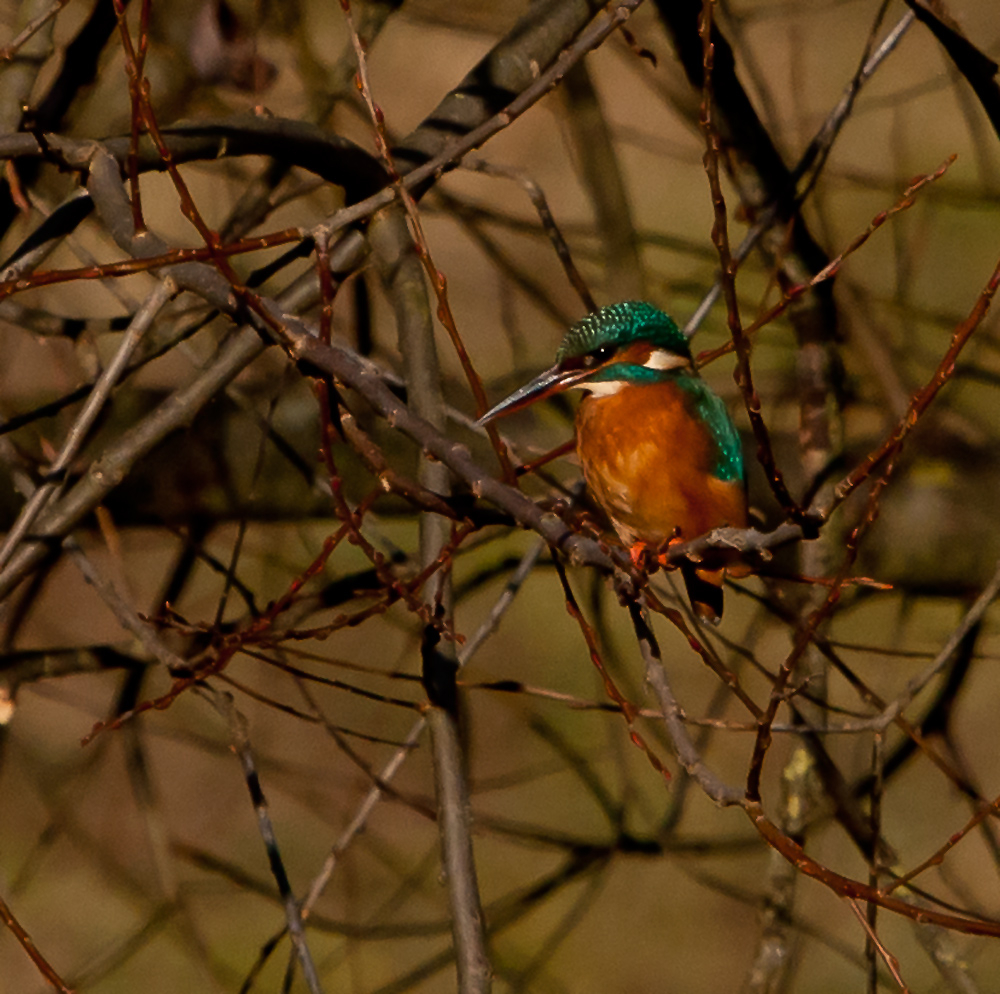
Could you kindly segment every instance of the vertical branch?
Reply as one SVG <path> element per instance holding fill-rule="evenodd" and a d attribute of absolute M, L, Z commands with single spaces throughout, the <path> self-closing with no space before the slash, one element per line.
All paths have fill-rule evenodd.
<path fill-rule="evenodd" d="M 735 265 L 728 242 L 725 208 L 718 176 L 720 145 L 712 114 L 713 98 L 712 76 L 716 47 L 723 40 L 712 24 L 713 0 L 704 0 L 700 25 L 703 63 L 703 97 L 702 120 L 708 145 L 706 163 L 717 219 L 712 231 L 722 267 L 721 283 L 737 360 L 736 379 L 744 398 L 758 444 L 758 455 L 780 505 L 792 520 L 806 525 L 805 513 L 792 499 L 776 466 L 750 373 L 749 348 L 738 318 L 735 285 Z M 812 298 L 807 305 L 796 305 L 792 315 L 799 339 L 798 368 L 800 408 L 800 458 L 807 487 L 817 478 L 830 460 L 834 445 L 830 406 L 833 362 L 829 313 L 823 302 Z M 783 665 L 768 708 L 771 717 L 761 722 L 747 785 L 748 798 L 758 799 L 761 764 L 770 739 L 769 726 L 776 708 L 792 678 L 809 683 L 810 695 L 820 706 L 809 709 L 810 727 L 821 728 L 825 721 L 822 706 L 826 693 L 826 662 L 812 643 L 817 627 L 832 611 L 840 590 L 838 584 L 826 595 L 819 589 L 812 596 L 812 608 L 796 639 L 795 648 Z M 748 982 L 752 992 L 778 991 L 789 976 L 792 960 L 791 937 L 788 927 L 794 902 L 797 876 L 777 853 L 771 855 L 769 903 L 760 944 Z M 814 248 L 789 203 L 795 185 L 760 122 L 750 114 L 759 130 L 752 143 L 740 147 L 737 136 L 752 137 L 732 114 L 737 97 L 747 100 L 736 79 L 732 50 L 723 46 L 729 115 L 725 118 L 738 152 L 750 162 L 767 150 L 769 163 L 760 174 L 772 176 L 774 199 L 798 234 L 792 245 L 800 249 Z M 818 790 L 812 753 L 805 741 L 798 741 L 784 770 L 781 826 L 786 835 L 801 843 Z M 829 567 L 829 535 L 816 542 L 804 543 L 799 570 L 806 575 L 824 575 Z M 818 251 L 790 252 L 793 262 L 821 257 Z M 804 267 L 795 270 L 795 284 L 805 283 L 814 274 Z M 774 254 L 788 267 L 783 249 Z M 808 597 L 801 607 L 810 610 Z M 842 567 L 838 580 L 847 575 Z"/>
<path fill-rule="evenodd" d="M 283 863 L 266 801 L 257 772 L 248 736 L 246 719 L 235 707 L 232 698 L 228 693 L 211 691 L 209 700 L 228 723 L 232 740 L 232 747 L 240 762 L 256 815 L 260 834 L 265 846 L 271 870 L 284 906 L 287 927 L 311 994 L 322 994 L 322 988 L 305 937 L 303 921 Z"/>
<path fill-rule="evenodd" d="M 870 806 L 871 850 L 869 854 L 869 885 L 875 889 L 879 886 L 881 856 L 879 842 L 882 831 L 882 807 L 884 784 L 884 734 L 877 733 L 873 736 L 872 753 L 873 781 Z M 868 903 L 866 921 L 868 926 L 865 953 L 868 963 L 867 994 L 877 994 L 878 985 L 876 929 L 878 918 L 878 906 L 873 903 Z"/>
<path fill-rule="evenodd" d="M 782 206 L 787 198 L 781 192 L 786 184 L 794 185 L 795 179 L 808 175 L 806 181 L 807 191 L 818 181 L 822 167 L 862 85 L 872 77 L 883 61 L 897 47 L 913 20 L 913 14 L 909 12 L 901 18 L 879 45 L 875 47 L 838 103 L 820 127 L 794 169 L 785 177 L 780 170 L 775 177 L 762 175 L 764 189 L 771 198 L 767 206 L 757 203 L 758 219 L 733 254 L 737 264 L 741 264 L 762 240 L 767 245 L 765 237 L 782 214 Z M 692 336 L 721 294 L 722 281 L 718 279 L 703 299 L 685 327 L 685 334 Z M 745 204 L 748 193 L 754 190 L 758 184 L 747 184 L 742 195 Z M 801 226 L 801 218 L 797 218 L 796 232 Z M 766 151 L 765 160 L 770 160 L 774 157 Z M 805 197 L 801 193 L 797 198 L 800 203 Z M 806 242 L 806 249 L 811 248 L 811 242 Z M 805 253 L 811 258 L 815 253 Z M 763 141 L 760 147 L 767 147 Z"/>
<path fill-rule="evenodd" d="M 862 537 L 877 515 L 878 507 L 883 488 L 894 467 L 893 463 L 888 467 L 884 476 L 871 487 L 864 515 L 847 539 L 845 555 L 837 572 L 832 579 L 822 602 L 815 607 L 799 627 L 792 650 L 784 660 L 773 685 L 767 709 L 758 721 L 758 728 L 747 778 L 747 796 L 750 801 L 759 803 L 763 764 L 772 741 L 772 727 L 779 709 L 791 687 L 791 681 L 806 653 L 813 644 L 820 626 L 827 620 L 839 601 L 843 587 L 856 560 Z"/>
<path fill-rule="evenodd" d="M 137 234 L 144 231 L 145 227 L 141 204 L 138 158 L 138 147 L 143 128 L 142 90 L 145 59 L 148 48 L 148 25 L 150 10 L 150 0 L 142 0 L 139 31 L 139 42 L 133 59 L 127 58 L 125 64 L 128 77 L 131 108 L 130 121 L 130 146 L 126 169 L 129 180 L 133 226 Z M 121 0 L 115 0 L 114 4 L 120 31 L 124 38 L 128 38 L 125 3 Z"/>
<path fill-rule="evenodd" d="M 489 406 L 481 379 L 474 367 L 457 328 L 448 298 L 446 277 L 434 264 L 423 232 L 415 200 L 402 183 L 386 139 L 383 112 L 376 103 L 370 85 L 364 47 L 355 28 L 349 0 L 341 0 L 341 6 L 345 13 L 358 60 L 358 82 L 371 117 L 376 145 L 391 177 L 412 229 L 412 241 L 438 301 L 437 315 L 449 335 L 476 401 L 477 414 L 483 414 Z M 415 357 L 417 365 L 414 370 L 424 369 L 425 374 L 423 388 L 426 393 L 430 411 L 443 409 L 442 405 L 436 353 L 433 343 L 433 326 L 427 321 L 427 334 L 422 336 L 419 345 L 422 353 L 427 352 L 427 358 Z M 487 431 L 506 478 L 511 481 L 514 477 L 506 451 L 495 426 L 489 425 Z M 394 217 L 399 207 L 392 205 L 383 213 Z M 433 417 L 426 418 L 437 427 Z M 421 280 L 420 293 L 425 294 Z M 403 350 L 404 358 L 412 358 Z"/>
<path fill-rule="evenodd" d="M 487 994 L 491 990 L 492 972 L 486 949 L 486 938 L 471 837 L 471 824 L 466 772 L 464 768 L 463 753 L 453 712 L 432 703 L 426 713 L 432 745 L 443 868 L 446 875 L 451 907 L 452 932 L 457 965 L 459 994 Z"/>
<path fill-rule="evenodd" d="M 438 316 L 449 332 L 481 412 L 486 408 L 485 391 L 459 336 L 447 297 L 445 277 L 432 263 L 413 198 L 401 185 L 384 133 L 384 119 L 371 91 L 364 49 L 353 22 L 349 0 L 341 0 L 357 55 L 359 85 L 370 112 L 376 145 L 397 185 L 406 214 L 393 204 L 374 218 L 369 227 L 369 238 L 384 283 L 393 303 L 411 410 L 439 431 L 444 429 L 446 418 L 430 307 L 422 269 L 426 271 L 438 299 Z M 471 835 L 467 774 L 458 728 L 459 705 L 456 679 L 458 668 L 453 641 L 440 650 L 440 631 L 428 623 L 424 630 L 422 675 L 430 703 L 426 713 L 432 748 L 443 866 L 447 877 L 459 994 L 489 994 L 492 980 Z M 448 548 L 448 520 L 427 510 L 419 515 L 420 566 L 427 568 Z M 425 600 L 434 617 L 447 619 L 453 611 L 450 569 L 440 569 L 429 583 Z M 451 475 L 445 464 L 420 457 L 418 484 L 436 493 L 446 495 L 451 491 Z M 512 475 L 498 434 L 492 439 L 507 476 Z"/>

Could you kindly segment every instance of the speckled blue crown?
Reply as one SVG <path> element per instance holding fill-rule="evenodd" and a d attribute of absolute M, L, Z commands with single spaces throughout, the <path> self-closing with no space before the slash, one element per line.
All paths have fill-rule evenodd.
<path fill-rule="evenodd" d="M 576 356 L 584 355 L 605 344 L 626 345 L 641 340 L 685 357 L 690 357 L 689 341 L 670 317 L 649 303 L 638 301 L 628 301 L 605 306 L 576 323 L 568 330 L 557 352 L 557 362 Z"/>

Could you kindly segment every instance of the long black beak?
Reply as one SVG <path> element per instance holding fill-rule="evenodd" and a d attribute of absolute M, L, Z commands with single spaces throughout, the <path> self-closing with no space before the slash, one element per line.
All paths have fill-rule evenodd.
<path fill-rule="evenodd" d="M 543 372 L 508 396 L 489 410 L 475 423 L 480 427 L 496 418 L 513 412 L 570 387 L 592 374 L 593 370 L 583 370 L 579 369 L 565 370 L 556 365 Z"/>

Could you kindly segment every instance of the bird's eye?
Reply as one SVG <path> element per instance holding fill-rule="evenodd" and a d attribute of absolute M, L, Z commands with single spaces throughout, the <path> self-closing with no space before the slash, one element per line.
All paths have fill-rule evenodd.
<path fill-rule="evenodd" d="M 605 344 L 593 350 L 587 355 L 588 365 L 596 365 L 605 362 L 611 358 L 617 350 L 615 346 L 611 344 Z"/>

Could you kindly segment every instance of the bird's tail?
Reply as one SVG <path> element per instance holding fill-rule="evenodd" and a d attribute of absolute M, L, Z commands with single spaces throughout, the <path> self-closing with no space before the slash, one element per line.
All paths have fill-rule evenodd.
<path fill-rule="evenodd" d="M 723 586 L 724 570 L 710 571 L 699 569 L 689 562 L 685 561 L 681 563 L 681 572 L 692 608 L 699 620 L 714 626 L 720 623 L 723 610 Z"/>

